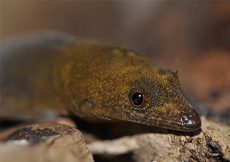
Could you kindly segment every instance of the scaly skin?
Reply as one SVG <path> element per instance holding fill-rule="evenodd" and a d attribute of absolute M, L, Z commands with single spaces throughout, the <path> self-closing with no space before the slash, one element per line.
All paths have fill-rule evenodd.
<path fill-rule="evenodd" d="M 182 131 L 192 131 L 200 129 L 201 123 L 199 116 L 180 92 L 180 86 L 177 74 L 167 69 L 159 68 L 146 58 L 129 50 L 107 43 L 77 43 L 58 50 L 52 50 L 43 52 L 38 50 L 30 50 L 19 52 L 11 57 L 2 57 L 4 61 L 1 65 L 1 75 L 1 87 L 2 91 L 1 96 L 2 112 L 2 116 L 15 117 L 33 117 L 41 115 L 47 110 L 52 110 L 61 113 L 66 113 L 71 112 L 82 118 L 90 120 L 118 120 L 127 121 Z M 133 105 L 130 96 L 133 90 L 142 93 L 146 99 L 140 107 Z"/>

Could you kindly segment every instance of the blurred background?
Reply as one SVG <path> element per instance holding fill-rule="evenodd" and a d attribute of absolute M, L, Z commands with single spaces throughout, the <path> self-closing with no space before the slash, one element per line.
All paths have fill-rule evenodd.
<path fill-rule="evenodd" d="M 220 111 L 226 109 L 230 109 L 230 1 L 129 1 L 55 1 L 1 1 L 0 9 L 1 19 L 1 23 L 0 40 L 2 41 L 19 34 L 41 30 L 56 30 L 69 33 L 73 35 L 101 40 L 106 40 L 132 49 L 146 56 L 159 66 L 171 69 L 173 71 L 178 71 L 183 91 L 190 97 Z"/>

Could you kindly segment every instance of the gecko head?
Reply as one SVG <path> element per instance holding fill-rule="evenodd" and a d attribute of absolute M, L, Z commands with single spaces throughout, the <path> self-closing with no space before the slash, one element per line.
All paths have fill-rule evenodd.
<path fill-rule="evenodd" d="M 127 98 L 129 105 L 125 107 L 130 110 L 125 112 L 126 121 L 128 119 L 133 122 L 155 126 L 162 127 L 168 129 L 183 131 L 194 131 L 200 129 L 201 125 L 201 121 L 199 116 L 187 100 L 183 96 L 180 91 L 180 87 L 178 78 L 176 73 L 171 72 L 170 70 L 164 69 L 159 68 L 157 77 L 153 78 L 146 78 L 134 81 L 130 86 L 130 88 L 128 91 Z"/>
<path fill-rule="evenodd" d="M 183 131 L 194 131 L 200 129 L 201 125 L 201 121 L 199 116 L 189 103 L 180 92 L 180 84 L 176 73 L 174 73 L 167 69 L 158 68 L 147 59 L 138 54 L 122 49 L 114 47 L 105 51 L 111 52 L 110 62 L 106 67 L 106 72 L 97 77 L 95 84 L 91 84 L 86 87 L 91 95 L 93 99 L 91 100 L 93 106 L 85 106 L 88 113 L 83 113 L 97 118 L 109 120 L 113 119 L 133 122 L 148 125 L 162 127 L 168 129 Z"/>

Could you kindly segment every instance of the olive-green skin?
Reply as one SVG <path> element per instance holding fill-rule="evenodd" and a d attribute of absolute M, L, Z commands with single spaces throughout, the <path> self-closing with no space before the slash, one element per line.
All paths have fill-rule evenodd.
<path fill-rule="evenodd" d="M 200 129 L 201 123 L 199 116 L 180 92 L 180 85 L 176 74 L 167 69 L 159 68 L 146 58 L 133 52 L 109 43 L 77 43 L 65 46 L 61 49 L 49 50 L 34 50 L 34 47 L 28 50 L 9 56 L 1 57 L 4 61 L 1 65 L 1 72 L 3 75 L 1 78 L 1 87 L 2 91 L 1 96 L 2 112 L 2 116 L 23 117 L 33 117 L 41 115 L 48 110 L 52 110 L 61 113 L 66 113 L 71 112 L 82 118 L 90 120 L 119 120 L 128 121 L 182 131 L 192 131 Z M 141 92 L 146 99 L 141 107 L 133 105 L 131 94 L 133 90 Z"/>

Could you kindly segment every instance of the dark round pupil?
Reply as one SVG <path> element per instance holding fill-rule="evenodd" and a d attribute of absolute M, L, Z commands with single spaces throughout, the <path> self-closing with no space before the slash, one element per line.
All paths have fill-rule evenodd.
<path fill-rule="evenodd" d="M 140 106 L 143 102 L 143 95 L 141 93 L 137 92 L 133 94 L 132 99 L 133 103 L 138 106 L 139 104 Z"/>

